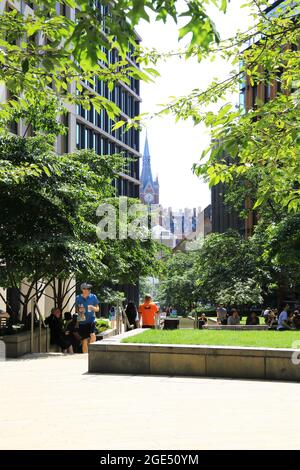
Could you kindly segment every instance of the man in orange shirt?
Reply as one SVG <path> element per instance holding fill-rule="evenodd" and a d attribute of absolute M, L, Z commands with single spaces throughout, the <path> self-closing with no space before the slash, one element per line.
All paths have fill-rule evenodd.
<path fill-rule="evenodd" d="M 155 327 L 155 321 L 156 315 L 159 311 L 159 309 L 157 305 L 153 302 L 152 303 L 152 299 L 150 295 L 145 295 L 144 302 L 144 303 L 139 306 L 139 317 L 140 323 L 142 320 L 142 327 L 145 328 L 149 328 L 154 329 Z"/>

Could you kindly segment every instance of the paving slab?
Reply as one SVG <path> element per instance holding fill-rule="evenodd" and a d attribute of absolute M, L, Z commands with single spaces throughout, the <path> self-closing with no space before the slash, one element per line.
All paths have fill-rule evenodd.
<path fill-rule="evenodd" d="M 299 449 L 300 383 L 248 380 L 238 380 L 191 377 L 102 374 L 87 374 L 88 360 L 87 355 L 66 356 L 54 353 L 40 355 L 26 356 L 19 359 L 0 362 L 0 385 L 1 389 L 0 412 L 1 419 L 0 436 L 0 449 L 178 449 Z"/>

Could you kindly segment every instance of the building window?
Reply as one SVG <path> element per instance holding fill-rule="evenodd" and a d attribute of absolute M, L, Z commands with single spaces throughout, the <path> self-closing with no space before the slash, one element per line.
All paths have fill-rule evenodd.
<path fill-rule="evenodd" d="M 239 103 L 242 109 L 245 109 L 246 105 L 246 90 L 247 89 L 243 88 L 240 90 L 239 99 Z"/>
<path fill-rule="evenodd" d="M 123 195 L 123 180 L 122 178 L 118 178 L 117 183 L 117 192 L 118 196 Z"/>
<path fill-rule="evenodd" d="M 80 135 L 81 128 L 80 130 L 80 126 L 77 122 L 76 127 L 76 145 L 77 149 L 80 149 L 80 136 L 81 134 Z"/>
<path fill-rule="evenodd" d="M 97 86 L 97 91 L 102 97 L 103 93 L 103 83 L 102 81 L 98 79 Z"/>
<path fill-rule="evenodd" d="M 93 132 L 93 143 L 92 147 L 95 151 L 97 154 L 98 144 L 97 145 L 98 138 L 98 134 Z"/>
<path fill-rule="evenodd" d="M 87 134 L 88 132 L 87 148 L 92 149 L 94 148 L 94 146 L 93 131 L 90 129 L 86 130 L 88 131 Z"/>
<path fill-rule="evenodd" d="M 79 115 L 85 119 L 86 119 L 86 110 L 82 107 L 84 106 L 80 105 L 80 110 Z"/>
<path fill-rule="evenodd" d="M 9 132 L 13 133 L 14 134 L 18 135 L 18 123 L 15 121 L 11 121 L 9 124 Z"/>
<path fill-rule="evenodd" d="M 265 73 L 264 88 L 264 101 L 265 103 L 269 101 L 271 97 L 271 90 L 270 75 L 268 71 Z"/>
<path fill-rule="evenodd" d="M 104 138 L 106 139 L 103 139 L 103 154 L 106 155 L 108 154 L 108 139 Z"/>
<path fill-rule="evenodd" d="M 62 145 L 61 150 L 61 154 L 67 153 L 69 150 L 69 141 L 68 143 L 69 138 L 69 134 L 68 129 L 69 129 L 68 125 L 69 121 L 69 115 L 68 113 L 62 116 L 62 123 L 65 127 L 67 132 L 63 135 L 61 137 L 61 141 Z M 76 136 L 76 145 L 77 143 L 77 134 Z M 76 130 L 76 135 L 77 133 L 77 128 Z"/>
<path fill-rule="evenodd" d="M 115 90 L 115 103 L 118 105 L 116 106 L 120 106 L 120 86 L 118 85 L 116 85 Z"/>
<path fill-rule="evenodd" d="M 86 136 L 85 132 L 85 128 L 82 124 L 80 127 L 81 132 L 80 133 L 80 149 L 85 149 Z"/>
<path fill-rule="evenodd" d="M 92 104 L 90 108 L 87 112 L 87 120 L 92 123 L 94 123 L 94 108 Z"/>
<path fill-rule="evenodd" d="M 257 108 L 257 104 L 258 90 L 258 85 L 257 84 L 253 85 L 253 86 L 251 90 L 252 90 L 252 108 L 255 109 Z"/>
<path fill-rule="evenodd" d="M 103 109 L 102 113 L 103 112 L 102 128 L 104 131 L 109 132 L 109 119 L 107 114 Z"/>
<path fill-rule="evenodd" d="M 281 93 L 283 91 L 282 88 L 283 88 L 282 85 L 282 77 L 283 69 L 284 68 L 280 67 L 276 75 L 277 75 L 276 83 L 277 85 L 277 93 Z"/>
<path fill-rule="evenodd" d="M 270 83 L 266 83 L 264 87 L 264 101 L 267 102 L 270 100 L 271 96 L 271 85 Z"/>
<path fill-rule="evenodd" d="M 134 103 L 134 113 L 135 115 L 139 115 L 140 113 L 140 102 L 135 100 Z"/>
<path fill-rule="evenodd" d="M 128 182 L 127 180 L 123 180 L 123 191 L 122 195 L 127 196 L 129 195 L 128 186 Z"/>

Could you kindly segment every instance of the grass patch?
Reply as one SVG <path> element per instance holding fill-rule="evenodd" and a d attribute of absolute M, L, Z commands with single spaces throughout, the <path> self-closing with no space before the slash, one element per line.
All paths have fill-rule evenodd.
<path fill-rule="evenodd" d="M 285 331 L 281 332 L 277 331 L 228 331 L 216 330 L 212 331 L 204 330 L 183 330 L 152 330 L 146 331 L 134 336 L 122 340 L 122 342 L 129 343 L 164 344 L 177 344 L 200 345 L 213 345 L 236 346 L 259 347 L 282 348 L 293 348 L 292 342 L 300 339 L 300 331 Z"/>

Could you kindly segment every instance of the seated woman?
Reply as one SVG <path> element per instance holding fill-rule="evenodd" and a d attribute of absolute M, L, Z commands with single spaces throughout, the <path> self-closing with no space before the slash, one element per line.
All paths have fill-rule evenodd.
<path fill-rule="evenodd" d="M 276 329 L 277 323 L 278 325 L 278 320 L 277 316 L 278 310 L 276 309 L 272 309 L 269 313 L 265 320 L 266 324 L 268 325 L 269 329 Z"/>
<path fill-rule="evenodd" d="M 239 312 L 235 309 L 233 309 L 230 316 L 228 317 L 227 324 L 230 325 L 239 325 L 240 323 L 240 317 Z"/>
<path fill-rule="evenodd" d="M 79 334 L 79 326 L 78 321 L 77 314 L 73 314 L 73 315 L 69 312 L 65 312 L 64 316 L 65 318 L 65 335 L 69 337 L 73 348 L 73 352 L 76 353 L 81 353 L 82 351 L 81 342 L 81 338 Z"/>
<path fill-rule="evenodd" d="M 259 325 L 260 323 L 260 322 L 259 318 L 255 312 L 251 312 L 249 316 L 248 316 L 246 321 L 246 325 Z"/>
<path fill-rule="evenodd" d="M 50 344 L 54 344 L 60 347 L 63 352 L 67 352 L 71 354 L 73 353 L 73 350 L 71 340 L 65 333 L 63 329 L 63 324 L 61 316 L 61 312 L 59 308 L 52 308 L 50 316 L 45 319 L 45 325 L 49 325 L 50 331 Z"/>
<path fill-rule="evenodd" d="M 296 328 L 298 331 L 300 328 L 300 314 L 299 310 L 295 310 L 293 314 L 292 320 L 294 328 Z"/>
<path fill-rule="evenodd" d="M 202 313 L 200 317 L 198 319 L 198 328 L 201 329 L 207 324 L 208 320 L 205 314 L 206 313 Z"/>

